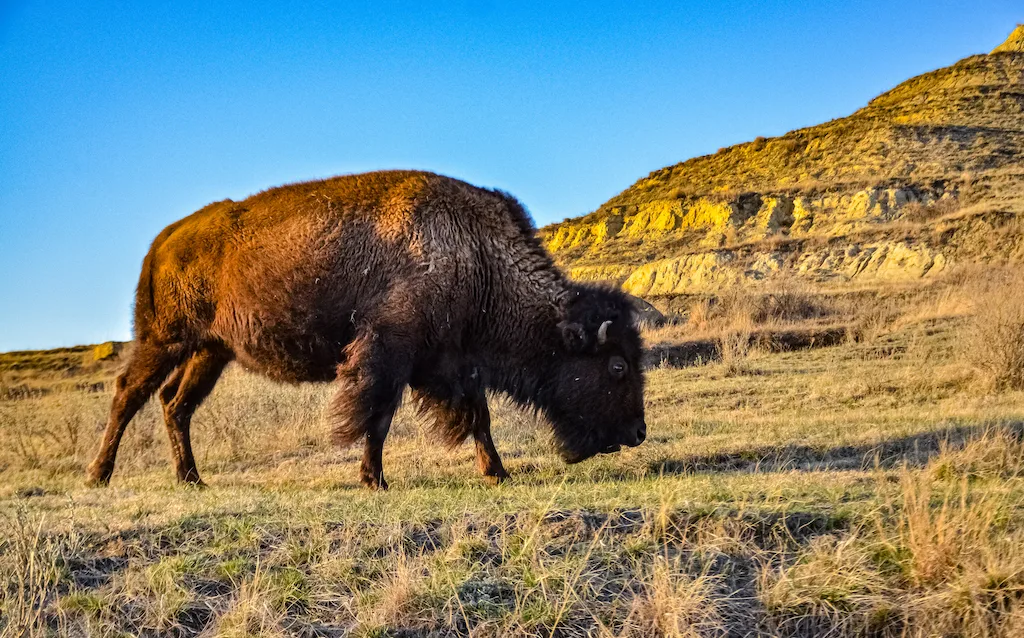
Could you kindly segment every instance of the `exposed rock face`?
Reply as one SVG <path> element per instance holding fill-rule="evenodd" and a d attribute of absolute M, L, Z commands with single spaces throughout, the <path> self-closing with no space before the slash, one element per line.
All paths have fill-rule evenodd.
<path fill-rule="evenodd" d="M 735 260 L 735 255 L 729 251 L 716 251 L 683 256 L 678 258 L 658 261 L 643 266 L 632 273 L 622 285 L 623 289 L 634 295 L 643 297 L 674 294 L 708 289 L 738 282 L 742 273 L 730 264 Z"/>
<path fill-rule="evenodd" d="M 957 191 L 940 186 L 933 189 L 906 187 L 874 187 L 858 190 L 799 194 L 785 193 L 748 193 L 727 201 L 716 201 L 707 197 L 673 200 L 662 200 L 619 208 L 610 216 L 593 221 L 586 218 L 571 220 L 541 229 L 540 235 L 550 250 L 556 253 L 575 248 L 583 248 L 599 254 L 603 244 L 619 236 L 649 240 L 671 237 L 697 237 L 697 245 L 718 246 L 727 241 L 754 241 L 777 235 L 841 234 L 877 223 L 899 220 L 911 205 L 913 212 L 945 199 L 957 200 Z"/>
<path fill-rule="evenodd" d="M 897 238 L 884 231 L 871 231 L 833 238 L 811 237 L 791 240 L 777 245 L 755 244 L 697 252 L 651 262 L 633 269 L 627 277 L 613 280 L 631 294 L 645 298 L 715 291 L 731 285 L 757 286 L 781 275 L 823 285 L 849 284 L 874 285 L 927 281 L 946 272 L 951 263 L 978 262 L 1012 262 L 1024 260 L 1024 224 L 1018 214 L 1002 212 L 968 215 L 963 218 L 942 221 Z"/>
<path fill-rule="evenodd" d="M 905 242 L 883 242 L 862 246 L 848 244 L 827 247 L 798 254 L 757 253 L 745 259 L 734 251 L 716 251 L 654 262 L 636 269 L 622 284 L 623 289 L 637 296 L 663 296 L 715 290 L 732 284 L 756 284 L 787 268 L 818 282 L 902 282 L 915 280 L 942 272 L 946 264 L 945 256 L 933 247 Z"/>
<path fill-rule="evenodd" d="M 653 305 L 646 301 L 638 297 L 630 296 L 630 300 L 634 307 L 635 311 L 636 322 L 639 326 L 656 327 L 663 325 L 666 320 L 665 315 Z"/>
<path fill-rule="evenodd" d="M 796 276 L 822 283 L 914 281 L 940 274 L 954 262 L 985 260 L 986 254 L 954 247 L 933 232 L 936 223 L 955 234 L 959 224 L 970 226 L 974 215 L 994 213 L 1024 216 L 1024 26 L 1020 26 L 993 54 L 968 57 L 952 66 L 918 76 L 881 95 L 851 116 L 770 139 L 762 138 L 653 172 L 588 215 L 540 229 L 540 237 L 574 278 L 615 282 L 636 295 L 671 295 L 711 289 L 734 283 L 755 284 L 779 275 Z M 978 250 L 1003 250 L 983 242 L 973 242 Z"/>
<path fill-rule="evenodd" d="M 633 266 L 622 264 L 611 264 L 607 265 L 583 266 L 569 268 L 569 273 L 570 277 L 578 281 L 587 282 L 620 282 L 625 280 L 633 271 Z"/>

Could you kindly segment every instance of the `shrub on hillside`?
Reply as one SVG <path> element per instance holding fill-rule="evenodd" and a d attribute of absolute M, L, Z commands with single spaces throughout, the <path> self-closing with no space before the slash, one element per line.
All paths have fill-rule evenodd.
<path fill-rule="evenodd" d="M 985 286 L 975 293 L 973 317 L 967 325 L 961 342 L 965 359 L 974 369 L 983 382 L 993 390 L 1024 389 L 1024 299 L 1021 295 L 1024 290 L 1024 273 L 1010 273 L 995 278 L 995 282 Z"/>
<path fill-rule="evenodd" d="M 903 210 L 902 216 L 904 220 L 913 223 L 923 224 L 957 212 L 960 208 L 960 203 L 956 197 L 945 197 L 929 204 L 925 204 L 920 202 L 912 202 L 906 205 Z"/>
<path fill-rule="evenodd" d="M 752 292 L 738 286 L 727 290 L 717 297 L 701 299 L 691 304 L 688 314 L 688 322 L 695 331 L 709 331 L 734 328 L 738 325 L 749 327 L 775 326 L 801 322 L 826 317 L 833 314 L 833 308 L 827 300 L 796 285 L 785 284 L 773 290 Z"/>

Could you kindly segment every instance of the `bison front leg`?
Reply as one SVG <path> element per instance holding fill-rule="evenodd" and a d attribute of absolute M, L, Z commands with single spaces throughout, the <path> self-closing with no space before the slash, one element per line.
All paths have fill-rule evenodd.
<path fill-rule="evenodd" d="M 339 387 L 331 402 L 330 413 L 333 440 L 337 445 L 347 446 L 365 438 L 364 451 L 360 469 L 360 482 L 373 489 L 388 489 L 382 466 L 382 451 L 393 417 L 401 398 L 402 391 L 408 382 L 412 358 L 411 344 L 398 333 L 378 328 L 365 331 L 346 348 L 343 362 L 338 368 Z"/>
<path fill-rule="evenodd" d="M 421 410 L 428 414 L 433 421 L 432 428 L 453 447 L 459 445 L 472 434 L 475 443 L 477 467 L 488 482 L 495 484 L 502 482 L 509 476 L 492 441 L 490 416 L 485 396 L 482 391 L 456 401 L 452 401 L 432 395 L 426 388 L 416 389 L 416 398 Z"/>
<path fill-rule="evenodd" d="M 508 478 L 508 474 L 504 467 L 491 437 L 490 416 L 485 400 L 480 400 L 481 406 L 476 413 L 473 432 L 475 443 L 478 469 L 491 484 L 497 484 Z"/>
<path fill-rule="evenodd" d="M 123 372 L 118 375 L 108 420 L 99 451 L 87 470 L 87 484 L 93 486 L 104 486 L 109 483 L 114 467 L 117 451 L 126 427 L 136 413 L 141 408 L 174 368 L 179 357 L 181 348 L 179 344 L 165 346 L 140 341 L 136 346 Z"/>

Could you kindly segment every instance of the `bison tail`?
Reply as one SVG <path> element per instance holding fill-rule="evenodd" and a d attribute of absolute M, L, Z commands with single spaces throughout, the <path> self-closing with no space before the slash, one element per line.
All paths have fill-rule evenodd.
<path fill-rule="evenodd" d="M 156 250 L 158 238 L 145 256 L 136 292 L 134 312 L 134 331 L 136 340 L 145 340 L 152 326 L 156 320 L 155 298 L 153 288 L 153 266 L 154 254 Z"/>
<path fill-rule="evenodd" d="M 154 240 L 144 258 L 136 293 L 134 311 L 134 330 L 136 339 L 145 340 L 153 328 L 157 320 L 156 297 L 154 287 L 154 264 L 156 253 L 168 238 L 188 217 L 166 227 Z"/>

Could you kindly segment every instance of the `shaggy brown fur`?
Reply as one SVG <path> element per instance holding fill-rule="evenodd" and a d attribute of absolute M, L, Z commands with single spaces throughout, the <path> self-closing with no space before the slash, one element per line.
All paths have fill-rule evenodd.
<path fill-rule="evenodd" d="M 388 171 L 302 183 L 267 190 L 241 202 L 218 201 L 169 226 L 157 237 L 143 263 L 135 307 L 136 347 L 118 381 L 102 446 L 88 473 L 91 484 L 107 484 L 113 471 L 117 446 L 128 422 L 149 397 L 159 389 L 179 480 L 200 483 L 188 436 L 192 413 L 214 386 L 225 365 L 233 359 L 246 368 L 283 382 L 339 381 L 330 411 L 334 441 L 343 445 L 366 440 L 360 480 L 373 487 L 386 487 L 381 462 L 382 446 L 404 388 L 409 386 L 423 411 L 432 416 L 443 439 L 454 445 L 473 435 L 482 472 L 495 481 L 507 476 L 491 439 L 485 390 L 494 389 L 543 412 L 551 422 L 560 452 L 569 463 L 642 442 L 645 435 L 639 337 L 632 321 L 632 307 L 620 292 L 568 283 L 538 242 L 529 216 L 513 197 L 426 172 Z"/>

